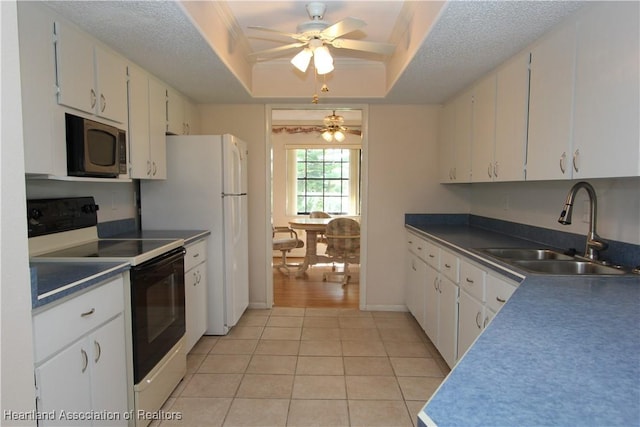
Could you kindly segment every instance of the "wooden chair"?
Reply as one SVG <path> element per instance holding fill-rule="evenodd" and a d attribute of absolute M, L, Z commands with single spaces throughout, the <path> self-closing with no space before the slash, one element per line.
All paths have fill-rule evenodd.
<path fill-rule="evenodd" d="M 323 280 L 327 281 L 332 275 L 343 275 L 342 286 L 347 285 L 350 276 L 348 267 L 349 263 L 354 264 L 359 264 L 360 248 L 360 226 L 358 222 L 349 218 L 334 218 L 328 224 L 326 230 L 327 248 L 326 253 L 334 262 L 344 264 L 343 272 L 333 272 L 324 274 Z"/>
<path fill-rule="evenodd" d="M 278 264 L 274 264 L 273 267 L 278 269 L 281 271 L 283 269 L 290 273 L 290 267 L 299 267 L 299 264 L 293 264 L 287 263 L 287 255 L 291 250 L 304 247 L 304 242 L 298 238 L 297 233 L 292 229 L 288 227 L 272 227 L 272 237 L 273 235 L 272 244 L 273 250 L 279 250 L 282 254 L 281 262 Z M 282 237 L 275 238 L 278 234 Z"/>

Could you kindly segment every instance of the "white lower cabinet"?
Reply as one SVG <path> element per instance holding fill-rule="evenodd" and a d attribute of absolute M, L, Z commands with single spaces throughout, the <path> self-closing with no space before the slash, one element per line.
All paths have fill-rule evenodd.
<path fill-rule="evenodd" d="M 127 388 L 127 367 L 125 350 L 124 293 L 122 278 L 118 278 L 53 308 L 34 315 L 35 379 L 36 384 L 37 410 L 41 413 L 52 414 L 37 424 L 43 426 L 127 426 L 126 415 L 128 411 Z M 56 331 L 67 331 L 68 333 L 52 335 Z M 70 333 L 75 336 L 69 340 Z"/>
<path fill-rule="evenodd" d="M 406 305 L 449 366 L 453 367 L 469 348 L 515 290 L 518 283 L 501 275 L 494 271 L 440 246 L 435 243 L 412 232 L 407 232 L 408 254 L 406 261 Z"/>
<path fill-rule="evenodd" d="M 206 245 L 206 240 L 201 240 L 186 247 L 185 264 L 185 306 L 186 328 L 186 337 L 185 352 L 188 353 L 203 335 L 207 327 L 207 265 L 206 260 L 207 256 Z"/>

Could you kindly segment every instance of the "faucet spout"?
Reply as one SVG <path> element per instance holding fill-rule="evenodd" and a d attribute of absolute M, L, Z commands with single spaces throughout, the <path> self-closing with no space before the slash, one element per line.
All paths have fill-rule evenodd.
<path fill-rule="evenodd" d="M 564 207 L 557 222 L 568 226 L 571 222 L 575 196 L 581 188 L 587 192 L 590 201 L 589 218 L 589 233 L 588 231 L 584 257 L 593 260 L 597 260 L 599 256 L 599 251 L 605 250 L 609 245 L 596 234 L 597 212 L 597 198 L 595 190 L 588 182 L 580 181 L 574 185 L 569 191 Z"/>

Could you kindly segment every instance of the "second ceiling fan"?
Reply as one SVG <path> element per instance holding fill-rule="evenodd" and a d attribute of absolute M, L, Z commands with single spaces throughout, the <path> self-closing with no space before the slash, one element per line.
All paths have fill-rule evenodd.
<path fill-rule="evenodd" d="M 396 47 L 392 44 L 351 39 L 340 37 L 366 26 L 365 22 L 357 18 L 349 17 L 335 23 L 331 24 L 323 20 L 326 9 L 326 4 L 319 2 L 311 2 L 305 6 L 311 20 L 302 23 L 297 26 L 297 34 L 258 26 L 250 26 L 251 29 L 275 33 L 289 37 L 297 41 L 296 42 L 270 49 L 254 52 L 251 56 L 268 56 L 282 53 L 294 49 L 303 48 L 290 62 L 301 71 L 305 72 L 312 58 L 318 74 L 326 74 L 333 70 L 333 59 L 329 51 L 328 46 L 345 49 L 368 52 L 384 55 L 391 55 Z"/>

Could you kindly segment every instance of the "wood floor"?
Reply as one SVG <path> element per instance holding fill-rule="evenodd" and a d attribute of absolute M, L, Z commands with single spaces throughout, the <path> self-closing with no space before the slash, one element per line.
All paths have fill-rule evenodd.
<path fill-rule="evenodd" d="M 273 273 L 274 305 L 278 307 L 315 307 L 338 308 L 359 308 L 359 265 L 349 265 L 351 277 L 348 284 L 343 287 L 341 283 L 342 277 L 338 276 L 327 281 L 323 281 L 323 273 L 332 271 L 332 264 L 318 264 L 310 267 L 304 275 L 298 278 L 293 271 L 289 274 L 274 268 Z M 300 263 L 301 259 L 292 258 L 286 261 L 293 263 Z M 342 266 L 337 266 L 337 271 L 341 270 Z M 275 264 L 280 260 L 274 259 Z"/>

